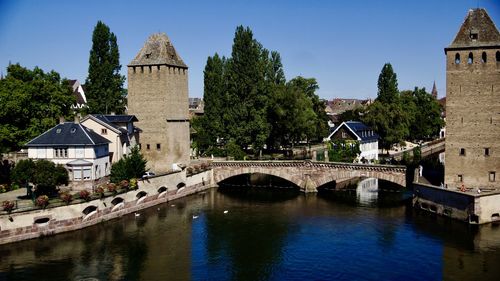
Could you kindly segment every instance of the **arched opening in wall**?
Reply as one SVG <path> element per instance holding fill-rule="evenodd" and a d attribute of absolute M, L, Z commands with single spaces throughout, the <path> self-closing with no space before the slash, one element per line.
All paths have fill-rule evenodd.
<path fill-rule="evenodd" d="M 83 220 L 84 221 L 91 219 L 96 213 L 97 215 L 97 206 L 91 205 L 87 207 L 82 211 L 83 215 L 84 215 Z"/>
<path fill-rule="evenodd" d="M 93 212 L 97 210 L 98 209 L 97 206 L 91 205 L 87 207 L 81 212 L 85 215 L 88 215 Z"/>
<path fill-rule="evenodd" d="M 42 218 L 38 218 L 34 220 L 34 224 L 40 225 L 43 224 L 47 224 L 50 220 L 50 218 L 48 217 L 44 217 Z"/>
<path fill-rule="evenodd" d="M 468 61 L 467 62 L 469 65 L 473 63 L 473 55 L 471 51 L 468 56 Z"/>
<path fill-rule="evenodd" d="M 115 197 L 111 202 L 113 206 L 111 212 L 112 210 L 112 212 L 120 209 L 124 207 L 125 206 L 124 199 L 120 197 Z"/>
<path fill-rule="evenodd" d="M 456 53 L 455 58 L 455 64 L 460 64 L 461 60 L 460 59 L 460 54 L 458 53 Z"/>
<path fill-rule="evenodd" d="M 163 186 L 158 189 L 158 193 L 161 193 L 167 191 L 167 187 Z"/>
<path fill-rule="evenodd" d="M 487 61 L 487 56 L 486 52 L 483 52 L 482 55 L 481 59 L 482 63 L 486 63 Z"/>
<path fill-rule="evenodd" d="M 218 191 L 228 196 L 238 199 L 256 201 L 283 201 L 292 199 L 300 195 L 300 187 L 294 183 L 283 178 L 267 174 L 259 173 L 254 173 L 250 174 L 243 174 L 230 177 L 218 183 Z"/>
<path fill-rule="evenodd" d="M 500 63 L 500 51 L 497 51 L 496 54 L 496 62 L 499 63 Z"/>
<path fill-rule="evenodd" d="M 136 198 L 139 199 L 145 197 L 147 194 L 148 193 L 144 191 L 140 191 L 140 192 L 136 194 Z"/>
<path fill-rule="evenodd" d="M 120 197 L 117 197 L 115 198 L 111 201 L 112 205 L 116 206 L 115 205 L 125 202 L 124 201 L 124 199 Z"/>
<path fill-rule="evenodd" d="M 168 191 L 167 187 L 163 186 L 159 188 L 158 191 L 159 194 L 158 197 L 159 198 L 165 197 L 167 195 L 167 191 Z"/>
<path fill-rule="evenodd" d="M 179 189 L 183 188 L 187 185 L 183 182 L 179 182 L 181 183 L 177 184 L 176 188 L 177 186 L 177 189 Z"/>
<path fill-rule="evenodd" d="M 147 197 L 147 193 L 144 191 L 140 191 L 140 192 L 136 194 L 136 198 L 138 199 L 136 203 L 136 205 L 138 205 L 142 203 Z"/>

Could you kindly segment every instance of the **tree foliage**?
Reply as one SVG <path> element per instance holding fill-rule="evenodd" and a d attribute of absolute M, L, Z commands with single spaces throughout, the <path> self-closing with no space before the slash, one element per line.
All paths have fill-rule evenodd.
<path fill-rule="evenodd" d="M 114 183 L 118 183 L 123 180 L 129 180 L 133 178 L 141 178 L 146 171 L 146 166 L 147 162 L 144 158 L 137 146 L 132 148 L 131 153 L 112 165 L 111 170 L 110 180 Z"/>
<path fill-rule="evenodd" d="M 94 29 L 92 37 L 92 47 L 90 51 L 88 74 L 85 84 L 89 112 L 107 114 L 111 112 L 119 113 L 123 113 L 125 104 L 124 96 L 126 92 L 124 91 L 123 86 L 125 78 L 120 72 L 121 66 L 119 60 L 119 52 L 116 35 L 110 31 L 109 27 L 99 20 Z"/>
<path fill-rule="evenodd" d="M 345 162 L 352 163 L 358 156 L 361 152 L 360 149 L 360 145 L 358 141 L 351 142 L 351 141 L 347 142 L 344 140 L 337 140 L 328 142 L 327 146 L 328 150 L 329 161 L 334 162 Z"/>
<path fill-rule="evenodd" d="M 204 74 L 204 87 L 205 115 L 192 121 L 192 126 L 196 130 L 195 145 L 202 152 L 216 151 L 220 147 L 233 148 L 234 144 L 239 145 L 241 149 L 247 150 L 251 148 L 256 153 L 264 148 L 275 149 L 302 141 L 321 140 L 327 133 L 328 127 L 324 104 L 314 92 L 319 88 L 315 78 L 296 77 L 288 82 L 286 81 L 280 54 L 274 50 L 270 52 L 266 49 L 254 38 L 251 30 L 240 25 L 236 30 L 230 59 L 221 57 L 217 54 L 208 58 Z M 230 139 L 232 144 L 228 146 Z"/>
<path fill-rule="evenodd" d="M 71 118 L 72 114 L 71 105 L 75 104 L 75 99 L 66 79 L 61 79 L 60 75 L 55 71 L 45 72 L 36 66 L 32 71 L 17 64 L 12 64 L 7 67 L 7 74 L 5 78 L 0 80 L 0 152 L 17 151 L 27 142 L 57 124 L 58 118 L 62 116 L 66 118 Z"/>
<path fill-rule="evenodd" d="M 69 181 L 68 171 L 62 165 L 58 164 L 57 165 L 50 161 L 43 159 L 35 161 L 28 159 L 21 160 L 17 163 L 12 171 L 12 175 L 11 177 L 12 181 L 21 185 L 26 185 L 30 182 L 36 186 L 36 191 L 37 195 L 46 195 L 51 196 L 55 194 L 57 186 L 62 185 L 67 185 Z"/>

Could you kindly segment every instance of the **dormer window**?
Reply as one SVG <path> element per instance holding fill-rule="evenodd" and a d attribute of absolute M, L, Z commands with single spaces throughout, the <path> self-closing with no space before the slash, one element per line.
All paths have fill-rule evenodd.
<path fill-rule="evenodd" d="M 76 128 L 72 128 L 70 132 L 73 133 L 77 132 L 76 131 Z"/>
<path fill-rule="evenodd" d="M 57 129 L 56 130 L 57 135 L 58 134 L 61 133 L 61 129 L 59 128 Z"/>

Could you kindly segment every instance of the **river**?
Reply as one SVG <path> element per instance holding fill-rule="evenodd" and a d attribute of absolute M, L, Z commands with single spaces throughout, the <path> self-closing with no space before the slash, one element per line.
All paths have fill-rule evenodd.
<path fill-rule="evenodd" d="M 475 227 L 412 210 L 408 205 L 409 192 L 382 191 L 384 184 L 367 180 L 352 188 L 305 195 L 294 189 L 255 188 L 230 186 L 212 189 L 205 192 L 144 210 L 137 216 L 133 214 L 82 230 L 13 244 L 0 246 L 0 280 L 215 280 L 219 281 L 228 280 L 500 280 L 500 227 L 493 225 Z"/>

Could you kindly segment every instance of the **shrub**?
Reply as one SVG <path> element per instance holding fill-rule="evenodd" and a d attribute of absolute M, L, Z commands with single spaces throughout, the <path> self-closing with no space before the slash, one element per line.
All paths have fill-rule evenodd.
<path fill-rule="evenodd" d="M 7 185 L 2 185 L 4 184 L 0 185 L 0 193 L 4 193 L 8 191 L 8 189 Z"/>
<path fill-rule="evenodd" d="M 193 174 L 194 170 L 193 167 L 189 167 L 186 169 L 187 173 L 188 174 Z"/>
<path fill-rule="evenodd" d="M 193 168 L 195 172 L 201 171 L 200 170 L 200 166 L 198 165 L 194 165 Z"/>
<path fill-rule="evenodd" d="M 15 205 L 15 203 L 11 201 L 4 201 L 2 204 L 3 210 L 9 213 L 14 209 Z"/>
<path fill-rule="evenodd" d="M 121 180 L 119 184 L 121 188 L 128 188 L 129 186 L 129 181 L 127 180 Z"/>
<path fill-rule="evenodd" d="M 60 199 L 66 203 L 67 204 L 69 204 L 73 199 L 72 193 L 71 195 L 68 191 L 64 191 L 66 192 L 61 192 L 60 195 Z"/>
<path fill-rule="evenodd" d="M 95 195 L 96 194 L 102 198 L 104 195 L 104 188 L 102 186 L 98 186 L 95 191 Z"/>
<path fill-rule="evenodd" d="M 131 180 L 130 178 L 129 187 L 131 189 L 137 189 L 138 187 L 137 179 L 136 178 L 132 178 Z"/>
<path fill-rule="evenodd" d="M 208 169 L 209 165 L 206 163 L 201 163 L 200 166 L 201 170 L 205 170 Z"/>
<path fill-rule="evenodd" d="M 49 199 L 47 195 L 40 195 L 42 196 L 38 196 L 35 201 L 36 206 L 43 208 L 45 208 L 49 203 Z"/>
<path fill-rule="evenodd" d="M 108 183 L 107 185 L 107 189 L 109 192 L 116 193 L 117 191 L 117 185 L 113 183 Z"/>
<path fill-rule="evenodd" d="M 86 200 L 84 201 L 89 201 L 90 199 L 90 192 L 86 190 L 82 190 L 79 192 L 79 196 L 80 198 Z"/>

